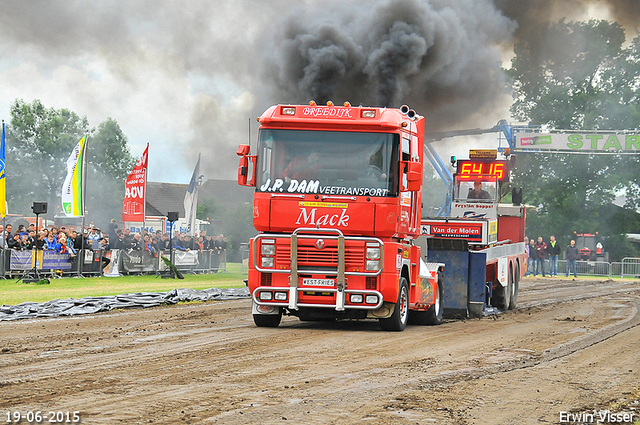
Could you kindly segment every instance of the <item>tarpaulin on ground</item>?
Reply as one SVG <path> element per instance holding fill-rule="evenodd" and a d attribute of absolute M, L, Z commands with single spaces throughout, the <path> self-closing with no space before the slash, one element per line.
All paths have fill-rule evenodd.
<path fill-rule="evenodd" d="M 167 292 L 151 292 L 126 294 L 113 296 L 87 297 L 79 299 L 52 300 L 44 303 L 26 302 L 15 306 L 5 305 L 0 306 L 0 321 L 79 315 L 128 308 L 143 308 L 174 304 L 180 302 L 197 301 L 223 300 L 249 298 L 248 288 L 212 288 L 203 290 L 183 289 L 177 289 Z"/>

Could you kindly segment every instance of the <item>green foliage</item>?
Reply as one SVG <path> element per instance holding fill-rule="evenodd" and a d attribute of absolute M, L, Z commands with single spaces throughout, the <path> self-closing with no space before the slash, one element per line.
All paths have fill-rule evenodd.
<path fill-rule="evenodd" d="M 516 119 L 542 125 L 551 129 L 601 130 L 634 129 L 640 127 L 639 99 L 640 93 L 640 37 L 635 38 L 629 47 L 624 48 L 624 32 L 620 25 L 604 21 L 572 22 L 562 20 L 554 24 L 548 23 L 530 37 L 516 44 L 512 67 L 507 72 L 513 82 L 515 100 L 511 110 Z M 563 243 L 571 237 L 574 231 L 605 234 L 609 245 L 607 249 L 615 260 L 620 256 L 611 249 L 628 248 L 623 234 L 632 231 L 638 220 L 633 211 L 640 206 L 640 160 L 637 155 L 572 155 L 552 153 L 520 154 L 513 175 L 514 185 L 523 187 L 524 202 L 536 208 L 528 213 L 527 235 L 534 237 L 554 235 Z M 627 197 L 626 210 L 612 206 L 613 199 L 621 194 Z M 630 211 L 631 219 L 621 220 Z"/>
<path fill-rule="evenodd" d="M 423 203 L 422 216 L 435 216 L 437 212 L 444 203 L 447 195 L 447 187 L 440 177 L 438 177 L 432 166 L 426 166 L 424 170 L 425 174 L 423 181 Z"/>
<path fill-rule="evenodd" d="M 66 109 L 57 110 L 45 108 L 38 99 L 29 104 L 21 100 L 16 100 L 11 107 L 11 123 L 8 127 L 6 136 L 7 178 L 7 195 L 10 212 L 28 213 L 33 201 L 46 201 L 51 205 L 60 205 L 59 196 L 66 174 L 66 161 L 71 151 L 88 129 L 88 121 L 86 117 L 81 117 Z"/>
<path fill-rule="evenodd" d="M 46 201 L 49 205 L 49 217 L 60 211 L 60 194 L 66 174 L 66 161 L 74 147 L 86 132 L 90 134 L 87 149 L 87 180 L 85 205 L 88 212 L 88 220 L 105 224 L 120 212 L 124 193 L 124 180 L 135 162 L 128 149 L 126 137 L 115 120 L 109 118 L 94 129 L 89 129 L 88 119 L 66 109 L 46 108 L 38 99 L 29 104 L 22 100 L 15 100 L 11 107 L 11 123 L 7 130 L 7 193 L 9 212 L 31 215 L 30 207 L 34 201 Z"/>
<path fill-rule="evenodd" d="M 136 160 L 130 153 L 128 146 L 128 141 L 117 122 L 110 117 L 91 131 L 87 151 L 87 166 L 86 199 L 87 218 L 104 228 L 111 218 L 120 218 L 121 214 L 125 188 L 125 179 L 135 164 Z"/>
<path fill-rule="evenodd" d="M 243 203 L 239 203 L 230 207 L 226 207 L 219 204 L 215 197 L 211 197 L 199 202 L 198 209 L 197 218 L 210 221 L 213 229 L 207 233 L 211 235 L 222 234 L 228 238 L 227 253 L 229 261 L 240 261 L 238 254 L 241 243 L 246 243 L 257 234 L 253 226 L 253 210 L 252 205 L 247 205 Z"/>
<path fill-rule="evenodd" d="M 130 153 L 127 137 L 123 133 L 118 123 L 113 119 L 109 117 L 104 122 L 100 123 L 96 129 L 92 131 L 91 144 L 91 148 L 87 154 L 88 162 L 94 165 L 98 169 L 102 171 L 113 178 L 124 186 L 125 179 L 135 164 L 136 160 Z"/>
<path fill-rule="evenodd" d="M 638 122 L 638 84 L 639 72 L 638 65 L 638 46 L 640 38 L 636 38 L 629 48 L 622 47 L 625 40 L 624 31 L 619 24 L 604 21 L 574 22 L 568 23 L 562 20 L 554 24 L 547 24 L 530 37 L 516 44 L 514 50 L 516 54 L 508 72 L 514 83 L 514 101 L 511 110 L 516 119 L 563 129 L 612 129 L 635 128 Z"/>
<path fill-rule="evenodd" d="M 217 205 L 217 201 L 214 197 L 210 197 L 205 199 L 199 200 L 197 208 L 196 218 L 209 221 L 219 216 L 221 212 L 221 208 Z"/>

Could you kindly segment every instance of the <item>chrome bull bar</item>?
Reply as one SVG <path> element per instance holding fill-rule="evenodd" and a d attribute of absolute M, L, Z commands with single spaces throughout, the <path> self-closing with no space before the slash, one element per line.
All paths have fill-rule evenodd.
<path fill-rule="evenodd" d="M 351 309 L 374 310 L 380 308 L 383 303 L 383 296 L 379 291 L 371 290 L 345 289 L 343 293 L 348 294 L 352 293 L 365 295 L 375 295 L 379 298 L 377 304 L 361 305 L 356 305 L 352 304 L 347 306 L 343 304 L 342 309 L 338 310 L 335 304 L 336 311 L 344 311 L 346 308 Z M 291 287 L 267 287 L 265 286 L 256 288 L 253 292 L 252 295 L 253 302 L 262 306 L 277 306 L 282 307 L 285 303 L 270 301 L 260 300 L 258 294 L 260 291 L 279 292 L 286 292 L 290 293 Z M 334 293 L 338 292 L 338 289 L 332 288 L 328 288 L 298 287 L 296 291 L 304 291 L 321 292 Z M 330 304 L 306 303 L 296 303 L 296 307 L 318 307 L 322 308 L 335 307 Z"/>
<path fill-rule="evenodd" d="M 375 309 L 383 302 L 381 292 L 369 290 L 356 290 L 352 291 L 346 289 L 346 276 L 377 276 L 381 274 L 384 262 L 384 242 L 378 238 L 362 237 L 347 237 L 338 229 L 314 228 L 298 228 L 291 235 L 285 234 L 260 234 L 253 239 L 253 263 L 256 270 L 262 273 L 286 273 L 290 275 L 289 287 L 285 288 L 288 292 L 288 309 L 297 310 L 298 306 L 309 307 L 331 307 L 326 304 L 299 304 L 298 299 L 299 290 L 308 291 L 335 292 L 336 296 L 335 311 L 344 311 L 346 303 L 346 294 L 354 292 L 365 294 L 376 294 L 379 298 L 379 305 L 375 307 L 364 306 L 360 307 L 349 306 L 349 308 Z M 319 235 L 328 235 L 323 237 L 330 239 L 338 239 L 338 261 L 337 270 L 305 270 L 305 274 L 315 274 L 336 275 L 336 288 L 329 288 L 299 287 L 298 246 L 298 239 L 313 239 Z M 375 272 L 345 272 L 345 240 L 356 240 L 368 242 L 377 242 L 380 249 L 380 268 Z M 260 267 L 257 257 L 258 239 L 276 239 L 278 238 L 290 238 L 290 269 L 272 269 Z M 256 302 L 261 305 L 282 305 L 282 303 L 267 304 L 253 297 Z M 366 244 L 365 247 L 365 256 L 363 260 L 366 266 Z M 273 290 L 273 287 L 261 287 L 265 289 Z"/>

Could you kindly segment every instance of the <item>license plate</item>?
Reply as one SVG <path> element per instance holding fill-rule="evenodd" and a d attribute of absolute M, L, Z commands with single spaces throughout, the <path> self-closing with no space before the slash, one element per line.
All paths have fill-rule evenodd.
<path fill-rule="evenodd" d="M 335 280 L 333 279 L 319 279 L 307 278 L 303 278 L 302 281 L 302 285 L 307 286 L 333 287 L 335 284 Z"/>

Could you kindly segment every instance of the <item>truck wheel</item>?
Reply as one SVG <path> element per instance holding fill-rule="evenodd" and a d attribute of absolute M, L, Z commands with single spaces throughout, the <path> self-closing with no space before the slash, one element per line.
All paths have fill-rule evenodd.
<path fill-rule="evenodd" d="M 512 266 L 509 266 L 508 277 L 508 283 L 506 287 L 500 286 L 496 292 L 496 305 L 499 309 L 504 311 L 508 310 L 511 301 L 511 297 L 513 282 L 513 277 L 512 279 L 513 273 Z"/>
<path fill-rule="evenodd" d="M 509 308 L 511 310 L 515 309 L 517 302 L 519 288 L 520 274 L 520 268 L 519 264 L 516 264 L 516 270 L 513 281 L 511 291 L 511 295 L 510 299 Z"/>
<path fill-rule="evenodd" d="M 379 319 L 381 329 L 387 331 L 403 331 L 406 326 L 408 318 L 408 306 L 409 302 L 408 291 L 408 285 L 407 281 L 404 277 L 400 277 L 400 288 L 398 297 L 393 314 L 390 318 L 383 319 Z"/>
<path fill-rule="evenodd" d="M 442 323 L 443 311 L 443 278 L 441 273 L 438 273 L 438 283 L 436 289 L 436 298 L 434 304 L 426 311 L 411 311 L 411 322 L 417 325 L 439 325 Z"/>
<path fill-rule="evenodd" d="M 282 313 L 280 309 L 279 313 L 274 315 L 270 314 L 269 315 L 265 314 L 253 314 L 254 323 L 258 327 L 278 327 L 281 321 Z"/>
<path fill-rule="evenodd" d="M 442 323 L 443 311 L 443 290 L 444 292 L 443 283 L 443 275 L 439 271 L 438 276 L 438 282 L 436 290 L 436 299 L 434 304 L 427 312 L 427 324 L 432 325 L 439 325 Z"/>

